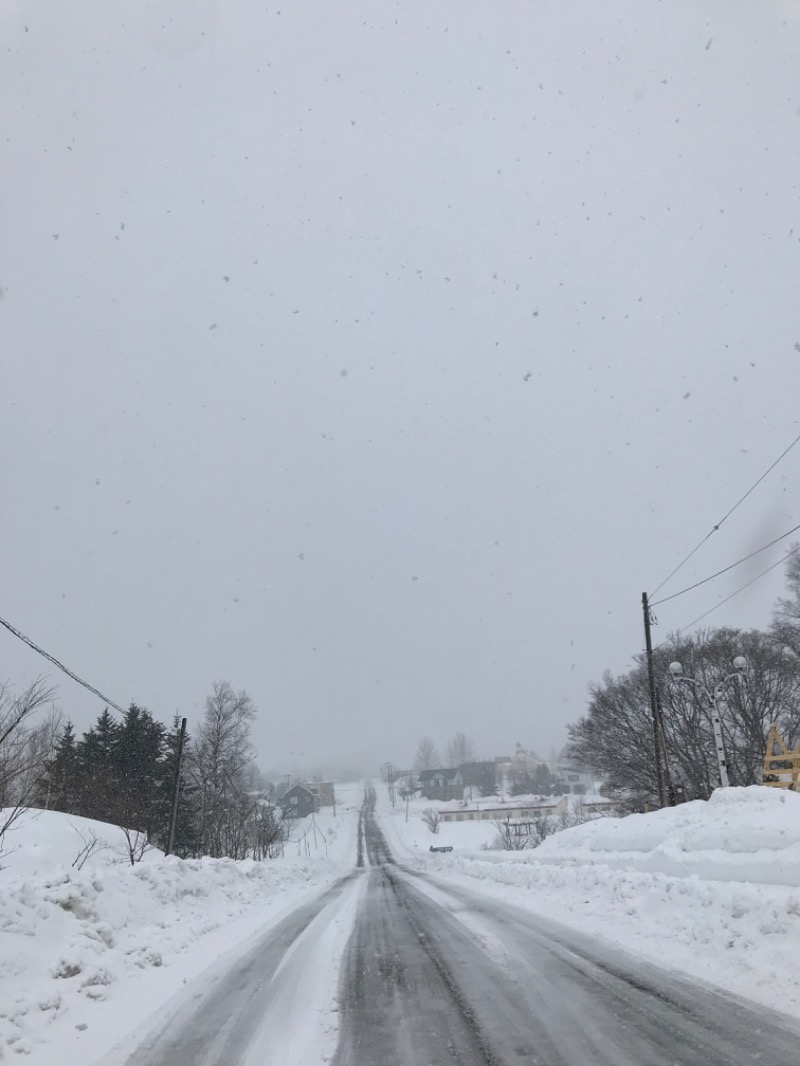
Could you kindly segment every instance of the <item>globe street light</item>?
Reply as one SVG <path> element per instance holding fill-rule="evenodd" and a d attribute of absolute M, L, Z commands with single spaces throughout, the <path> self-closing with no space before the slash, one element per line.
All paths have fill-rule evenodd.
<path fill-rule="evenodd" d="M 740 655 L 733 659 L 734 671 L 717 683 L 712 694 L 705 685 L 694 679 L 684 676 L 682 665 L 678 662 L 673 662 L 668 666 L 673 682 L 686 684 L 699 690 L 705 697 L 709 709 L 713 730 L 720 783 L 722 787 L 729 787 L 728 772 L 720 719 L 720 705 L 723 689 L 732 680 L 742 681 L 746 679 L 747 663 L 746 657 Z"/>

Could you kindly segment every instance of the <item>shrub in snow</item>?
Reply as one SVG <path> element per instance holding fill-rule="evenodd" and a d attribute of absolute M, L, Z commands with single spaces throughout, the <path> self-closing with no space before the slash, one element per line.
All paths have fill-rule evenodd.
<path fill-rule="evenodd" d="M 422 819 L 432 834 L 437 834 L 439 829 L 440 821 L 440 812 L 437 808 L 426 808 L 422 815 Z"/>

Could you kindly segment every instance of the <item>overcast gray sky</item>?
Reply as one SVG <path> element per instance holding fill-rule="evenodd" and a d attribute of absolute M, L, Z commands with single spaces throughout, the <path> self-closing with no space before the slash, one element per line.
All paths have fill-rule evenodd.
<path fill-rule="evenodd" d="M 585 709 L 587 686 L 607 669 L 623 672 L 642 645 L 640 603 L 800 432 L 800 17 L 796 3 L 747 0 L 511 0 L 493 4 L 447 0 L 249 3 L 245 1 L 11 0 L 0 12 L 0 286 L 3 589 L 1 614 L 120 704 L 137 701 L 165 720 L 177 710 L 195 724 L 215 678 L 248 690 L 261 711 L 256 733 L 262 767 L 293 762 L 319 769 L 410 761 L 420 737 L 469 733 L 484 756 L 509 751 L 517 739 L 546 755 Z M 663 591 L 677 591 L 798 524 L 799 445 Z M 84 730 L 103 706 L 7 633 L 0 633 L 1 675 L 20 686 L 44 670 L 59 683 L 62 708 Z M 656 640 L 687 624 L 781 555 L 782 545 L 716 583 L 659 609 Z M 702 623 L 765 627 L 783 578 L 780 567 Z"/>

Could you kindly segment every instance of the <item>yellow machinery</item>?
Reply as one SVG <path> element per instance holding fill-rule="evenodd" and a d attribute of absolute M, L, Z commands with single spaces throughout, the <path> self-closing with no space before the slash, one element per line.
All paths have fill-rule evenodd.
<path fill-rule="evenodd" d="M 768 734 L 763 769 L 762 785 L 798 791 L 800 779 L 800 749 L 792 751 L 787 748 L 774 723 L 773 723 Z"/>

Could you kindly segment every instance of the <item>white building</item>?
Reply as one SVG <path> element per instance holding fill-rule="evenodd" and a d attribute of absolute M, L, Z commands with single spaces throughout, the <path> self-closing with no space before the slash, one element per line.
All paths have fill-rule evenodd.
<path fill-rule="evenodd" d="M 441 822 L 456 822 L 484 820 L 489 821 L 499 821 L 530 820 L 531 817 L 543 814 L 557 816 L 567 813 L 569 800 L 564 796 L 559 797 L 546 797 L 533 800 L 520 804 L 507 804 L 499 806 L 449 810 L 444 809 L 440 811 Z"/>

